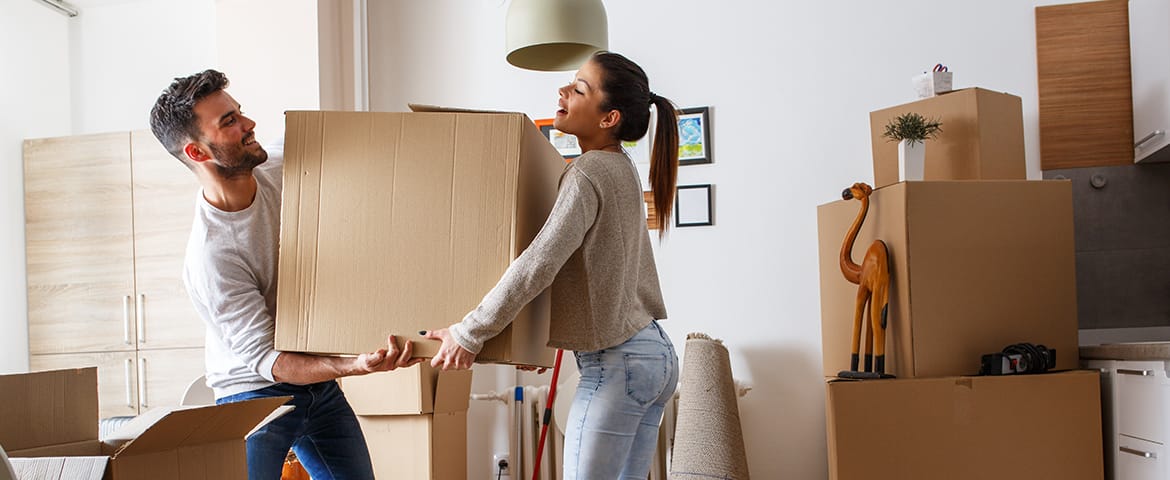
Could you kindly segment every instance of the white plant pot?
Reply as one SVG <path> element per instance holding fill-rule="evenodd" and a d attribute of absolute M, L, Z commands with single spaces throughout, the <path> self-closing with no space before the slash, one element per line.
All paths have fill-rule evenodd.
<path fill-rule="evenodd" d="M 898 145 L 899 173 L 899 181 L 920 181 L 924 179 L 925 143 L 920 141 L 911 143 L 907 140 L 901 140 Z"/>

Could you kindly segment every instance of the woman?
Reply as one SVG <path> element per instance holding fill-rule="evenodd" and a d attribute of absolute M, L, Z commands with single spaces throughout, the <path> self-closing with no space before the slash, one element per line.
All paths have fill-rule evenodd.
<path fill-rule="evenodd" d="M 660 417 L 677 384 L 679 367 L 673 344 L 656 321 L 666 316 L 646 224 L 641 186 L 635 167 L 621 148 L 621 142 L 638 140 L 647 133 L 652 105 L 657 111 L 657 127 L 652 149 L 651 180 L 660 239 L 668 225 L 677 174 L 678 138 L 676 113 L 670 101 L 651 92 L 643 69 L 619 54 L 600 51 L 581 67 L 572 83 L 560 88 L 554 128 L 576 136 L 583 153 L 567 166 L 561 178 L 557 200 L 542 230 L 475 310 L 450 328 L 428 332 L 426 336 L 443 342 L 431 365 L 447 370 L 469 368 L 484 342 L 498 334 L 534 296 L 552 285 L 552 309 L 549 345 L 574 351 L 581 377 L 569 414 L 564 451 L 564 479 L 647 478 L 656 444 Z"/>

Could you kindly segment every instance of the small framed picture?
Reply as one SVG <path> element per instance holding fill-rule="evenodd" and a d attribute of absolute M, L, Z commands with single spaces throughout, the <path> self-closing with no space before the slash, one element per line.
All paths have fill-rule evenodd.
<path fill-rule="evenodd" d="M 709 112 L 709 107 L 697 107 L 680 109 L 678 118 L 679 142 L 679 165 L 708 164 L 713 162 L 711 139 L 711 126 Z"/>
<path fill-rule="evenodd" d="M 709 184 L 702 184 L 698 185 L 683 185 L 677 186 L 675 202 L 675 227 L 681 227 L 713 225 L 712 206 L 712 194 L 713 186 Z"/>
<path fill-rule="evenodd" d="M 576 137 L 553 128 L 553 119 L 542 119 L 533 121 L 541 132 L 566 160 L 578 157 L 582 153 Z"/>

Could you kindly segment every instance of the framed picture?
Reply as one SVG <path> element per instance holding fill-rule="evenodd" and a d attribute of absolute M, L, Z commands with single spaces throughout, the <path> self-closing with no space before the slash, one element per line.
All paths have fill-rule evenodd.
<path fill-rule="evenodd" d="M 713 186 L 709 183 L 699 185 L 683 185 L 677 186 L 675 202 L 675 227 L 681 227 L 713 225 L 712 208 L 712 192 Z"/>
<path fill-rule="evenodd" d="M 541 132 L 566 160 L 578 157 L 582 153 L 576 137 L 553 128 L 553 119 L 542 119 L 533 121 Z"/>
<path fill-rule="evenodd" d="M 679 135 L 679 165 L 707 164 L 712 163 L 711 126 L 709 115 L 709 107 L 699 107 L 679 109 L 678 125 Z"/>

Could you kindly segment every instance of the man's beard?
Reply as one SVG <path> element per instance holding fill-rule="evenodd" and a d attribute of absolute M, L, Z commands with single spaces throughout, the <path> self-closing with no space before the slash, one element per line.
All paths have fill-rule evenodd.
<path fill-rule="evenodd" d="M 212 143 L 208 146 L 217 161 L 216 165 L 217 172 L 221 178 L 230 179 L 240 175 L 250 174 L 253 169 L 267 160 L 269 154 L 261 148 L 259 153 L 253 153 L 246 150 L 243 145 L 231 149 Z"/>

